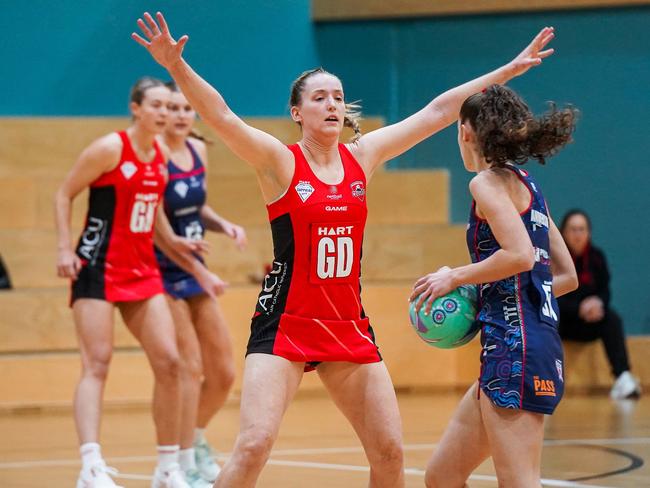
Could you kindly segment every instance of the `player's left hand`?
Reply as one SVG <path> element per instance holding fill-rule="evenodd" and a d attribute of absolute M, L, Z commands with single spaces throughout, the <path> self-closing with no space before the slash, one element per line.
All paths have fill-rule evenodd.
<path fill-rule="evenodd" d="M 240 226 L 227 221 L 223 221 L 222 226 L 223 232 L 228 236 L 234 240 L 237 247 L 240 251 L 245 249 L 247 245 L 247 237 L 244 228 Z"/>
<path fill-rule="evenodd" d="M 512 71 L 512 77 L 522 75 L 532 67 L 542 64 L 543 59 L 553 54 L 554 49 L 544 49 L 549 42 L 554 38 L 554 27 L 544 27 L 524 50 L 507 65 Z"/>
<path fill-rule="evenodd" d="M 431 310 L 433 302 L 435 299 L 448 293 L 455 288 L 453 276 L 453 270 L 446 266 L 444 266 L 437 271 L 426 275 L 417 280 L 414 285 L 413 290 L 409 298 L 409 303 L 417 299 L 415 307 L 418 312 L 426 301 L 425 312 L 428 314 Z"/>

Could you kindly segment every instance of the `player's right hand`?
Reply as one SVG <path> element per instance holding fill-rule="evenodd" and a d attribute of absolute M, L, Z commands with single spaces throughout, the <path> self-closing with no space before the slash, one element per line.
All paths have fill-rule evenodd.
<path fill-rule="evenodd" d="M 144 12 L 143 19 L 137 19 L 137 23 L 147 40 L 134 32 L 131 36 L 134 40 L 147 49 L 153 58 L 160 64 L 168 70 L 176 63 L 181 60 L 184 46 L 189 39 L 187 35 L 182 36 L 177 42 L 171 35 L 169 29 L 163 15 L 159 12 L 156 13 L 156 21 L 148 12 Z"/>
<path fill-rule="evenodd" d="M 79 272 L 82 267 L 81 259 L 70 249 L 60 250 L 57 257 L 57 275 L 62 278 L 69 278 L 76 280 Z"/>
<path fill-rule="evenodd" d="M 229 284 L 221 279 L 215 274 L 206 270 L 205 273 L 201 273 L 201 275 L 197 277 L 198 282 L 206 293 L 213 298 L 224 294 Z"/>

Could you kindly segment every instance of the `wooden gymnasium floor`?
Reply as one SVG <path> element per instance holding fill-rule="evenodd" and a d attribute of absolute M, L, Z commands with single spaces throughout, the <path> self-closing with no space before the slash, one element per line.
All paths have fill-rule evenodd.
<path fill-rule="evenodd" d="M 650 487 L 650 398 L 615 403 L 602 396 L 566 397 L 556 414 L 547 420 L 542 469 L 544 486 L 567 487 Z M 324 394 L 299 394 L 288 411 L 277 444 L 257 486 L 271 488 L 365 487 L 367 482 L 367 470 L 364 455 L 350 427 Z M 39 412 L 17 411 L 0 413 L 0 488 L 35 487 L 73 487 L 79 467 L 73 422 L 68 410 Z M 147 487 L 154 464 L 154 442 L 152 424 L 148 410 L 140 407 L 120 408 L 112 407 L 105 414 L 103 424 L 103 449 L 109 463 L 120 470 L 119 482 L 126 487 Z M 408 487 L 423 487 L 423 468 L 459 398 L 459 394 L 405 393 L 399 395 L 403 423 Z M 221 459 L 226 458 L 236 435 L 238 422 L 237 402 L 233 399 L 210 425 L 208 436 L 221 453 Z M 470 478 L 470 487 L 497 487 L 493 469 L 489 459 Z"/>

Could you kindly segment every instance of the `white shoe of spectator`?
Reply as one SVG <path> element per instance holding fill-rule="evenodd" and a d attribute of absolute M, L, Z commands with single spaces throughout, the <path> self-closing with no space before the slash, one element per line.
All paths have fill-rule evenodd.
<path fill-rule="evenodd" d="M 639 380 L 628 371 L 625 371 L 619 375 L 615 381 L 610 393 L 610 398 L 617 400 L 638 397 L 641 395 L 641 389 Z"/>

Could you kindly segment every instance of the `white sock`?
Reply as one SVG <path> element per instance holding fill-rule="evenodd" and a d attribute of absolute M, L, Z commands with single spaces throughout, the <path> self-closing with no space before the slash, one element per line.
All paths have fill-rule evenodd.
<path fill-rule="evenodd" d="M 167 471 L 172 464 L 178 463 L 179 445 L 157 445 L 158 459 L 158 468 L 162 471 Z"/>
<path fill-rule="evenodd" d="M 194 431 L 194 444 L 196 444 L 207 443 L 207 442 L 204 435 L 205 431 L 205 428 L 195 428 Z"/>
<path fill-rule="evenodd" d="M 91 467 L 100 463 L 103 461 L 100 445 L 95 442 L 90 442 L 80 445 L 80 452 L 82 460 L 82 470 L 89 470 Z"/>
<path fill-rule="evenodd" d="M 179 463 L 182 470 L 188 472 L 186 471 L 196 470 L 197 468 L 195 457 L 195 451 L 193 447 L 191 448 L 183 449 L 179 450 Z"/>

